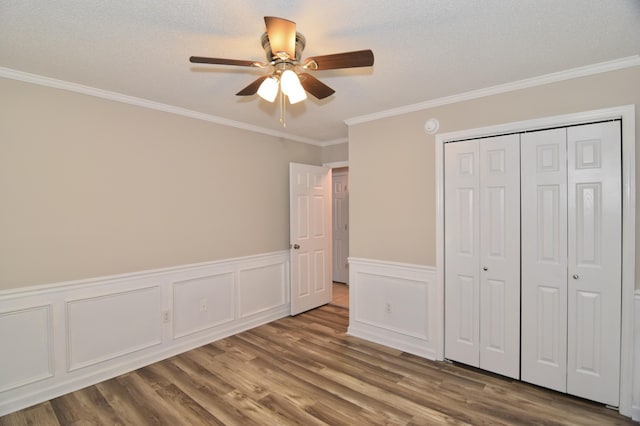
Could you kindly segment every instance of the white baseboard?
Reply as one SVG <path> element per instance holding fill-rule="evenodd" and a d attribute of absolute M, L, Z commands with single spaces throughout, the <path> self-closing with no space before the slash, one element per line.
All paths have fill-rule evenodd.
<path fill-rule="evenodd" d="M 350 280 L 349 290 L 350 304 L 350 317 L 348 334 L 430 359 L 441 359 L 441 353 L 439 333 L 442 326 L 442 309 L 437 292 L 435 268 L 431 267 L 365 259 L 349 258 Z"/>
<path fill-rule="evenodd" d="M 635 290 L 634 299 L 634 330 L 633 355 L 632 391 L 632 401 L 631 416 L 634 421 L 640 421 L 640 290 Z"/>
<path fill-rule="evenodd" d="M 0 291 L 0 416 L 65 394 L 271 321 L 290 315 L 289 284 L 289 251 L 253 256 L 65 283 Z"/>

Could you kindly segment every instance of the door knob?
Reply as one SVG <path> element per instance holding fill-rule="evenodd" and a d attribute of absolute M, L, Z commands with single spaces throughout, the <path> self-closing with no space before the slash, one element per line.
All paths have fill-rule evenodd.
<path fill-rule="evenodd" d="M 486 266 L 482 268 L 484 272 L 485 271 L 488 271 L 488 266 L 487 268 Z"/>
<path fill-rule="evenodd" d="M 300 245 L 298 244 L 293 244 L 291 247 L 294 249 L 300 249 Z"/>
<path fill-rule="evenodd" d="M 578 274 L 574 274 L 573 277 L 573 279 L 577 279 L 575 280 L 579 279 L 579 275 Z"/>

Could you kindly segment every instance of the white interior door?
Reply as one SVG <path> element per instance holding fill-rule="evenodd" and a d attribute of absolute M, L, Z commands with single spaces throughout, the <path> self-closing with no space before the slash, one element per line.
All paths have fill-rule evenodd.
<path fill-rule="evenodd" d="M 445 208 L 445 358 L 457 361 L 476 367 L 480 366 L 479 351 L 479 255 L 479 150 L 477 140 L 444 144 L 445 180 L 444 200 Z"/>
<path fill-rule="evenodd" d="M 568 364 L 567 389 L 568 393 L 615 406 L 619 403 L 621 280 L 621 137 L 620 122 L 607 122 L 568 128 L 568 268 Z"/>
<path fill-rule="evenodd" d="M 348 284 L 348 278 L 349 274 L 348 267 L 349 240 L 348 203 L 348 172 L 344 171 L 333 173 L 332 178 L 333 189 L 332 194 L 333 222 L 333 281 Z"/>
<path fill-rule="evenodd" d="M 480 336 L 480 368 L 517 379 L 520 377 L 520 164 L 519 135 L 506 135 L 479 140 L 480 172 L 480 303 L 479 308 Z"/>
<path fill-rule="evenodd" d="M 331 172 L 329 168 L 294 163 L 290 163 L 290 239 L 291 243 L 290 254 L 291 276 L 291 314 L 295 315 L 330 302 L 332 297 L 331 221 Z"/>
<path fill-rule="evenodd" d="M 520 206 L 519 135 L 507 135 L 491 138 L 450 143 L 444 146 L 445 167 L 445 358 L 457 361 L 511 377 L 519 378 L 520 320 Z"/>
<path fill-rule="evenodd" d="M 522 211 L 521 216 L 522 238 L 522 368 L 521 372 L 522 380 L 566 393 L 567 369 L 567 183 L 566 128 L 524 133 L 521 137 L 521 177 Z"/>

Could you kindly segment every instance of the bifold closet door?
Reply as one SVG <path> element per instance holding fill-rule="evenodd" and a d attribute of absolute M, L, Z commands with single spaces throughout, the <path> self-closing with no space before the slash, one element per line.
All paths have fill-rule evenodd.
<path fill-rule="evenodd" d="M 621 204 L 621 136 L 620 121 L 572 127 L 567 130 L 568 154 L 568 324 L 567 393 L 615 406 L 619 404 L 620 345 L 621 321 L 621 231 L 622 227 Z"/>
<path fill-rule="evenodd" d="M 607 122 L 522 134 L 522 380 L 615 406 L 619 403 L 621 282 L 621 144 L 619 122 Z"/>
<path fill-rule="evenodd" d="M 520 159 L 518 134 L 445 144 L 445 354 L 446 358 L 519 379 L 520 342 Z"/>
<path fill-rule="evenodd" d="M 567 128 L 521 134 L 521 177 L 522 211 L 521 216 L 522 238 L 522 372 L 522 380 L 566 393 L 567 369 L 567 146 Z"/>

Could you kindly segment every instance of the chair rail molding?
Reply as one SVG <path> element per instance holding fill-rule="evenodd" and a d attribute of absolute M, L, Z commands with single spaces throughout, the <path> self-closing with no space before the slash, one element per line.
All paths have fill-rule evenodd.
<path fill-rule="evenodd" d="M 289 250 L 245 257 L 47 285 L 0 291 L 0 416 L 34 405 L 271 321 L 290 315 L 289 284 Z"/>
<path fill-rule="evenodd" d="M 435 279 L 435 268 L 426 266 L 357 258 L 349 258 L 349 305 L 350 310 L 348 334 L 431 359 L 437 359 L 439 337 L 437 319 L 442 315 Z"/>

